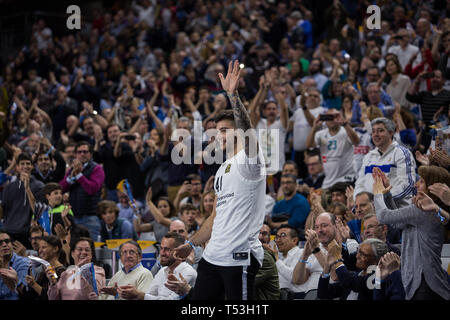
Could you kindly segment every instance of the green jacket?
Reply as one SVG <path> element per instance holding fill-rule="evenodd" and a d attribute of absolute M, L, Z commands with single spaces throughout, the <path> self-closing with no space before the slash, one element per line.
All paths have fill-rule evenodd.
<path fill-rule="evenodd" d="M 278 272 L 275 259 L 272 253 L 266 249 L 264 249 L 264 257 L 263 264 L 258 271 L 256 275 L 255 282 L 255 300 L 280 300 L 280 292 L 279 283 Z"/>

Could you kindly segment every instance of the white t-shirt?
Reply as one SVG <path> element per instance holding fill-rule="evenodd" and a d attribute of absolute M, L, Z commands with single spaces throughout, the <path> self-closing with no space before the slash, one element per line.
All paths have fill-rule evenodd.
<path fill-rule="evenodd" d="M 250 252 L 262 264 L 264 253 L 261 243 L 258 238 L 259 232 L 264 220 L 265 212 L 265 196 L 266 182 L 264 158 L 263 158 L 261 148 L 258 157 L 248 158 L 243 150 L 223 163 L 216 173 L 214 183 L 214 189 L 217 197 L 216 212 L 210 240 L 203 253 L 203 258 L 209 263 L 220 266 L 239 266 L 250 265 Z"/>
<path fill-rule="evenodd" d="M 308 122 L 305 116 L 303 109 L 299 108 L 296 111 L 290 119 L 294 122 L 293 127 L 293 145 L 295 151 L 301 151 L 306 150 L 306 143 L 307 137 L 311 131 L 311 127 Z M 310 110 L 311 114 L 316 118 L 320 113 L 325 113 L 327 109 L 321 106 Z"/>
<path fill-rule="evenodd" d="M 404 51 L 400 45 L 396 45 L 392 46 L 388 49 L 388 53 L 392 53 L 397 55 L 400 64 L 402 68 L 402 70 L 404 70 L 406 65 L 407 65 L 412 56 L 419 52 L 419 48 L 416 46 L 409 44 L 408 44 Z M 418 63 L 422 62 L 419 59 L 419 54 L 418 56 L 415 61 L 414 60 L 413 67 L 415 67 Z"/>
<path fill-rule="evenodd" d="M 329 129 L 323 129 L 316 133 L 315 138 L 315 143 L 320 149 L 322 160 L 324 166 L 325 178 L 322 187 L 323 189 L 327 189 L 337 182 L 353 180 L 355 175 L 353 165 L 353 145 L 344 128 L 341 126 L 337 134 L 333 136 L 329 133 Z"/>
<path fill-rule="evenodd" d="M 257 134 L 259 143 L 261 147 L 263 152 L 267 170 L 267 174 L 275 174 L 281 170 L 285 162 L 285 141 L 287 130 L 283 126 L 280 119 L 276 120 L 272 125 L 268 126 L 267 119 L 261 118 L 256 127 Z"/>

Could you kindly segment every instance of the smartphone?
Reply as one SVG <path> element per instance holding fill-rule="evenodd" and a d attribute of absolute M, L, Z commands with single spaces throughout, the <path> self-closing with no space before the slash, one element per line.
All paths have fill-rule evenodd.
<path fill-rule="evenodd" d="M 423 79 L 429 79 L 434 77 L 434 73 L 432 72 L 427 72 L 429 73 L 425 73 L 423 76 Z"/>
<path fill-rule="evenodd" d="M 319 116 L 319 120 L 322 121 L 333 121 L 334 119 L 334 115 L 332 114 L 320 114 Z"/>
<path fill-rule="evenodd" d="M 126 135 L 125 138 L 125 140 L 135 140 L 136 138 L 136 136 L 132 135 Z"/>

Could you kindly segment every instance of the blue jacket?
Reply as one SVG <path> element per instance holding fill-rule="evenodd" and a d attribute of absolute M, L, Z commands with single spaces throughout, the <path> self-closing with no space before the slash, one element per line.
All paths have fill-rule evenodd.
<path fill-rule="evenodd" d="M 287 223 L 297 228 L 305 229 L 304 228 L 305 223 L 310 211 L 310 206 L 308 202 L 304 196 L 298 193 L 291 199 L 286 201 L 284 199 L 277 202 L 274 207 L 272 213 L 272 217 L 277 217 L 275 216 L 285 214 L 290 217 Z"/>

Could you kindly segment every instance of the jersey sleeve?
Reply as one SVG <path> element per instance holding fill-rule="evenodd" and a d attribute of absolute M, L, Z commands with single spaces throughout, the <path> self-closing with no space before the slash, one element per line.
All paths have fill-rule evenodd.
<path fill-rule="evenodd" d="M 251 180 L 259 180 L 265 177 L 265 162 L 263 153 L 260 147 L 259 147 L 257 156 L 250 158 L 246 155 L 245 151 L 243 150 L 237 154 L 237 167 L 240 174 L 245 178 Z"/>

